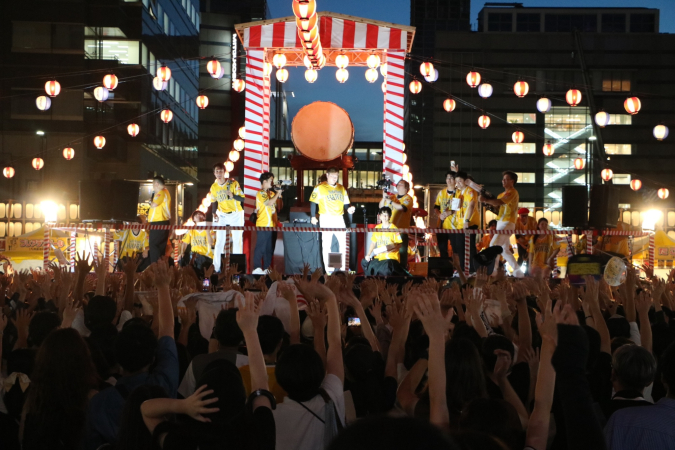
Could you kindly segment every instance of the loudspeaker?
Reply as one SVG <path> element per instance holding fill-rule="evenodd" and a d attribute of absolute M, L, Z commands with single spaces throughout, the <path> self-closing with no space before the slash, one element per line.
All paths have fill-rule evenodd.
<path fill-rule="evenodd" d="M 451 257 L 429 257 L 428 262 L 428 276 L 438 277 L 443 278 L 449 278 L 453 277 L 455 268 L 454 268 Z"/>
<path fill-rule="evenodd" d="M 586 186 L 567 185 L 562 187 L 562 223 L 563 227 L 580 228 L 586 228 L 588 225 L 588 212 L 587 208 L 588 202 L 588 194 Z"/>
<path fill-rule="evenodd" d="M 122 180 L 88 180 L 79 182 L 79 192 L 80 218 L 83 220 L 119 220 L 135 222 L 138 214 L 137 210 L 138 206 L 139 188 L 139 183 Z"/>
<path fill-rule="evenodd" d="M 619 203 L 619 189 L 611 185 L 594 185 L 591 189 L 591 195 L 589 221 L 590 226 L 597 229 L 614 228 L 617 226 L 619 211 L 618 205 Z"/>
<path fill-rule="evenodd" d="M 237 269 L 242 273 L 246 274 L 248 271 L 246 261 L 246 254 L 230 254 L 230 259 L 229 261 L 230 265 L 235 264 L 237 265 Z"/>

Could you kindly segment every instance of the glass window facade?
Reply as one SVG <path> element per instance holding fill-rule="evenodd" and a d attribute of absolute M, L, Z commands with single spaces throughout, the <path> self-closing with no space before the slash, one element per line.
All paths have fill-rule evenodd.
<path fill-rule="evenodd" d="M 541 32 L 541 14 L 537 13 L 521 13 L 517 15 L 516 22 L 516 32 Z"/>
<path fill-rule="evenodd" d="M 518 144 L 511 142 L 508 143 L 506 143 L 506 153 L 517 154 L 536 154 L 536 143 L 524 143 Z"/>
<path fill-rule="evenodd" d="M 604 71 L 602 74 L 602 91 L 607 92 L 627 92 L 631 91 L 632 84 L 631 83 L 631 73 L 626 71 Z"/>
<path fill-rule="evenodd" d="M 507 113 L 507 122 L 517 124 L 536 124 L 536 113 Z"/>
<path fill-rule="evenodd" d="M 632 144 L 604 144 L 606 154 L 611 155 L 632 155 Z"/>
<path fill-rule="evenodd" d="M 511 32 L 512 30 L 513 15 L 510 13 L 488 13 L 488 31 L 493 32 Z"/>

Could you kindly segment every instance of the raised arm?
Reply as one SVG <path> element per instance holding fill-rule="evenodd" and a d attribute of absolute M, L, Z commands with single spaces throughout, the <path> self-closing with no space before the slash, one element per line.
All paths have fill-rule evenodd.
<path fill-rule="evenodd" d="M 379 343 L 364 309 L 362 305 L 349 287 L 343 287 L 341 294 L 341 298 L 348 306 L 352 307 L 359 318 L 361 323 L 361 329 L 364 336 L 369 342 L 373 351 L 380 351 Z"/>
<path fill-rule="evenodd" d="M 260 344 L 257 329 L 259 313 L 254 296 L 251 292 L 247 291 L 245 294 L 245 300 L 244 304 L 238 303 L 238 310 L 236 316 L 237 323 L 242 331 L 247 346 L 251 380 L 251 390 L 254 392 L 258 390 L 264 390 L 269 391 L 268 377 L 263 354 Z M 253 401 L 253 409 L 264 406 L 272 409 L 271 401 L 265 396 L 257 396 Z"/>
<path fill-rule="evenodd" d="M 641 346 L 650 352 L 652 352 L 652 329 L 648 314 L 652 304 L 652 299 L 651 295 L 648 291 L 642 290 L 638 296 L 636 304 L 640 326 Z"/>
<path fill-rule="evenodd" d="M 281 295 L 289 304 L 290 312 L 290 328 L 289 332 L 290 338 L 290 344 L 296 344 L 300 343 L 300 322 L 297 298 L 296 294 L 288 284 L 282 281 L 277 281 L 277 293 Z"/>
<path fill-rule="evenodd" d="M 514 284 L 514 294 L 517 305 L 518 323 L 519 347 L 524 348 L 532 348 L 532 332 L 527 303 L 527 294 L 528 292 L 524 284 L 520 283 Z"/>
<path fill-rule="evenodd" d="M 134 311 L 134 283 L 136 270 L 138 266 L 138 262 L 135 258 L 131 257 L 127 259 L 126 263 L 123 268 L 125 275 L 125 298 L 124 302 L 126 310 L 130 311 Z"/>
<path fill-rule="evenodd" d="M 158 398 L 147 400 L 141 404 L 141 412 L 144 422 L 151 434 L 153 434 L 156 427 L 167 419 L 165 418 L 172 414 L 185 414 L 200 422 L 211 422 L 202 415 L 219 412 L 219 408 L 208 408 L 207 406 L 218 401 L 218 398 L 214 397 L 203 401 L 204 397 L 213 393 L 213 390 L 208 390 L 207 385 L 202 385 L 191 396 L 185 399 Z M 160 436 L 160 446 L 163 446 L 163 440 L 165 436 Z"/>
<path fill-rule="evenodd" d="M 169 277 L 168 265 L 166 259 L 162 258 L 153 265 L 155 284 L 158 291 L 158 312 L 156 315 L 159 321 L 158 338 L 166 336 L 174 338 L 174 323 L 173 310 L 169 285 L 170 278 Z"/>
<path fill-rule="evenodd" d="M 327 321 L 327 317 L 325 308 L 323 308 L 319 302 L 315 300 L 308 299 L 307 309 L 306 310 L 308 318 L 311 320 L 313 327 L 314 334 L 313 338 L 314 348 L 321 358 L 325 368 L 326 364 L 325 332 Z"/>
<path fill-rule="evenodd" d="M 599 303 L 599 283 L 592 277 L 588 276 L 586 279 L 586 285 L 582 294 L 584 303 L 588 303 L 589 307 L 589 311 L 593 321 L 593 326 L 600 335 L 601 345 L 600 351 L 611 354 L 611 339 L 610 334 L 602 313 Z"/>

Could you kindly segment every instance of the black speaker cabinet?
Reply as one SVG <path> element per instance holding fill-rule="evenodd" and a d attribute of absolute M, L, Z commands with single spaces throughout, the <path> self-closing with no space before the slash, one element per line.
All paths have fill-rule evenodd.
<path fill-rule="evenodd" d="M 586 186 L 567 185 L 562 187 L 562 221 L 563 227 L 580 228 L 586 228 L 588 225 L 588 212 L 587 208 L 588 202 L 588 194 Z"/>
<path fill-rule="evenodd" d="M 594 185 L 591 189 L 591 195 L 589 221 L 590 226 L 597 229 L 612 228 L 616 227 L 618 222 L 619 210 L 618 206 L 619 202 L 619 189 L 612 185 Z"/>

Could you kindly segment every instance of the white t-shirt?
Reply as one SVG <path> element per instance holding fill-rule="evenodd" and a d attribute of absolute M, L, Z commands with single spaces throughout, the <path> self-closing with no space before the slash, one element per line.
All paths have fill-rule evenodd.
<path fill-rule="evenodd" d="M 192 361 L 189 365 L 181 383 L 177 391 L 180 394 L 185 398 L 189 397 L 195 392 L 196 388 L 196 384 L 197 380 L 195 378 L 192 365 Z M 239 368 L 245 366 L 249 364 L 248 356 L 244 355 L 236 354 L 236 367 Z"/>
<path fill-rule="evenodd" d="M 324 439 L 325 425 L 297 402 L 287 397 L 283 403 L 279 404 L 273 412 L 276 426 L 276 450 L 314 450 L 324 448 Z M 321 386 L 335 404 L 339 419 L 344 426 L 345 420 L 345 408 L 343 384 L 338 377 L 329 373 L 324 379 Z M 302 403 L 318 416 L 325 420 L 325 409 L 326 403 L 320 394 L 308 401 Z"/>

